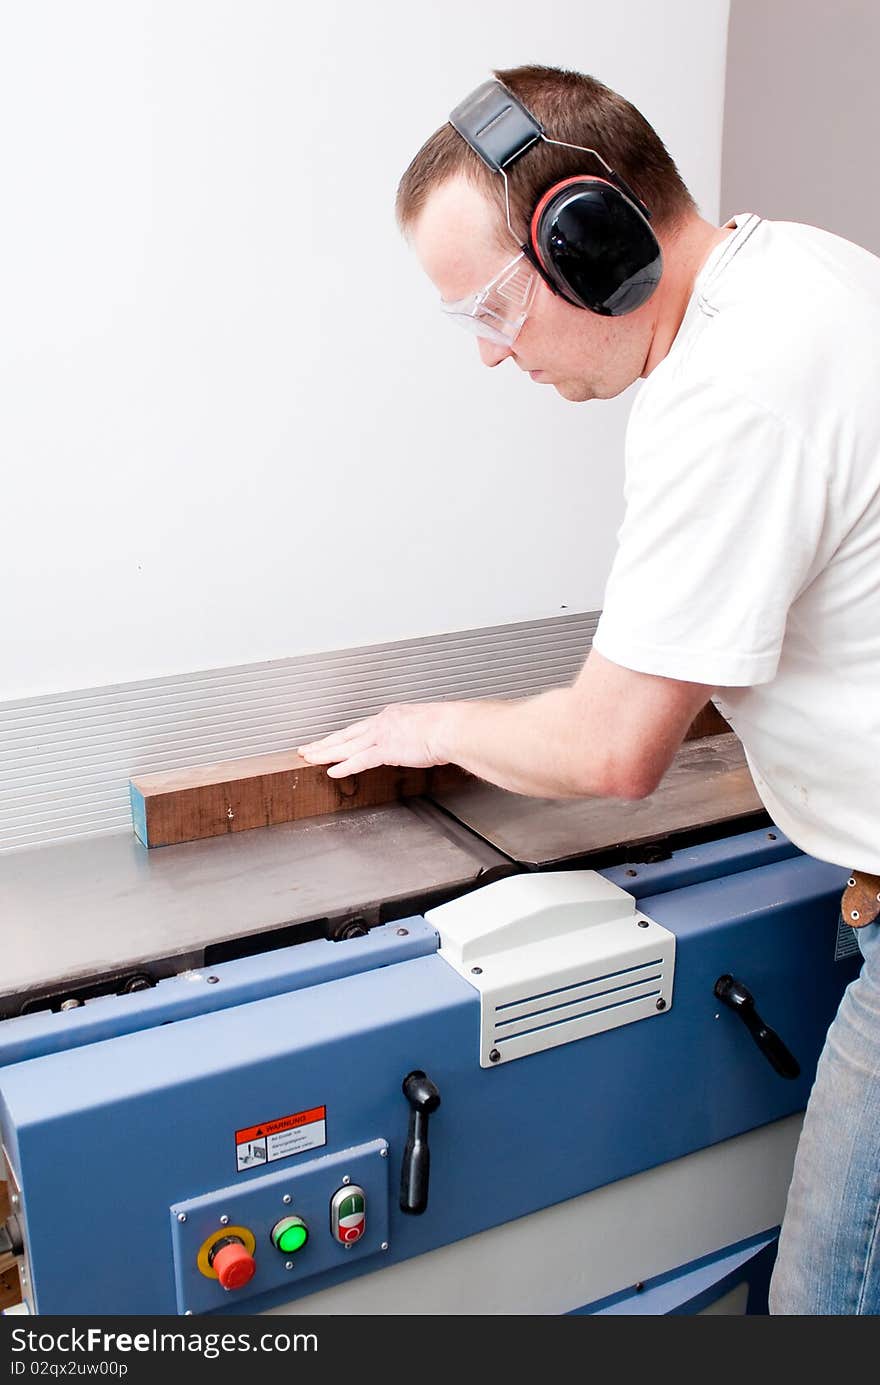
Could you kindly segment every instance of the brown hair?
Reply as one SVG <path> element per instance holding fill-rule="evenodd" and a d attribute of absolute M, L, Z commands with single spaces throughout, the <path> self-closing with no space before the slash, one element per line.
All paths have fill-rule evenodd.
<path fill-rule="evenodd" d="M 496 77 L 536 116 L 549 138 L 594 149 L 632 187 L 652 213 L 655 228 L 670 229 L 696 206 L 674 163 L 656 132 L 634 106 L 590 75 L 533 64 L 494 73 Z M 404 231 L 409 230 L 421 212 L 432 190 L 454 176 L 464 176 L 496 203 L 504 216 L 504 185 L 448 122 L 429 138 L 402 176 L 396 197 L 397 220 Z M 508 169 L 511 222 L 517 234 L 523 236 L 540 195 L 556 182 L 579 173 L 601 173 L 601 166 L 582 153 L 541 141 Z"/>

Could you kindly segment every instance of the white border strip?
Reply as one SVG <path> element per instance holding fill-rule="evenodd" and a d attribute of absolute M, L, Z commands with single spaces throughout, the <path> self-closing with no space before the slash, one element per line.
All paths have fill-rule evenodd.
<path fill-rule="evenodd" d="M 391 702 L 530 695 L 572 681 L 589 649 L 599 616 L 598 611 L 501 626 L 59 694 L 0 704 L 0 852 L 122 828 L 129 824 L 128 780 L 133 775 L 286 749 L 369 715 Z"/>

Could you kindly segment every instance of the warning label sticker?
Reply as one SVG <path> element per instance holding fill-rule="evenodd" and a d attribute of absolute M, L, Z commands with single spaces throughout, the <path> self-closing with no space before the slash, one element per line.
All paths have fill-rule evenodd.
<path fill-rule="evenodd" d="M 237 1171 L 243 1171 L 297 1154 L 326 1144 L 326 1106 L 319 1106 L 236 1131 L 235 1136 Z"/>

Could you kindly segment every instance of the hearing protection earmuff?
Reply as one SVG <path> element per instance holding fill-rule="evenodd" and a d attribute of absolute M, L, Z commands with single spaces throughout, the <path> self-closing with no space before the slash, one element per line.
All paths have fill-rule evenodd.
<path fill-rule="evenodd" d="M 543 126 L 502 83 L 492 80 L 482 84 L 452 111 L 449 122 L 491 170 L 504 179 L 508 229 L 517 241 L 510 222 L 507 168 L 540 141 L 574 149 L 593 156 L 602 172 L 581 174 L 559 181 L 545 191 L 532 212 L 527 243 L 521 248 L 551 289 L 576 306 L 604 316 L 623 316 L 645 303 L 661 279 L 663 255 L 650 223 L 651 212 L 621 177 L 612 170 L 597 151 L 551 139 L 544 132 Z"/>

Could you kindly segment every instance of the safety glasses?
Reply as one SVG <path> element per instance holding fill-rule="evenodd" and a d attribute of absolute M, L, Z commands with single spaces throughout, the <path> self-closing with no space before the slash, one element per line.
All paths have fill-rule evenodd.
<path fill-rule="evenodd" d="M 538 276 L 523 252 L 519 252 L 482 290 L 456 302 L 441 302 L 442 311 L 460 326 L 480 337 L 506 347 L 513 345 L 526 319 L 534 297 Z"/>

